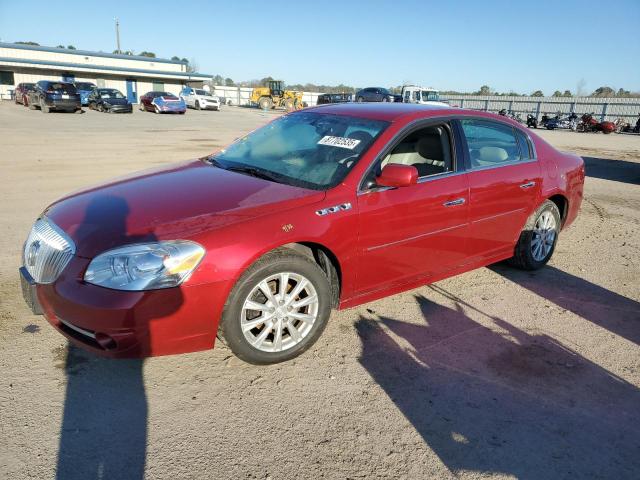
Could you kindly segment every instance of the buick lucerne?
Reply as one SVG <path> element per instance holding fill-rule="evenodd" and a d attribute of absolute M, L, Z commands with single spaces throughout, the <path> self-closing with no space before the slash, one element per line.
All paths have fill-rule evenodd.
<path fill-rule="evenodd" d="M 212 348 L 217 337 L 242 359 L 259 365 L 292 359 L 310 347 L 321 334 L 334 308 L 347 308 L 503 260 L 529 271 L 543 267 L 553 254 L 561 230 L 571 224 L 578 214 L 583 194 L 584 168 L 581 157 L 561 152 L 510 119 L 487 113 L 453 108 L 395 103 L 330 104 L 283 115 L 208 157 L 148 171 L 67 196 L 47 207 L 34 224 L 25 243 L 20 274 L 25 301 L 71 342 L 108 357 L 139 357 L 180 353 Z"/>

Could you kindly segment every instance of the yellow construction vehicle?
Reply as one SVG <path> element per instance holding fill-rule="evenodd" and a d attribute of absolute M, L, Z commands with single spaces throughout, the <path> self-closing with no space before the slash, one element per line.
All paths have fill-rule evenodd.
<path fill-rule="evenodd" d="M 250 99 L 251 103 L 264 110 L 268 110 L 274 108 L 283 107 L 290 111 L 303 108 L 302 96 L 302 92 L 288 90 L 284 90 L 282 81 L 277 81 L 269 81 L 267 86 L 261 87 L 255 87 L 252 91 Z"/>

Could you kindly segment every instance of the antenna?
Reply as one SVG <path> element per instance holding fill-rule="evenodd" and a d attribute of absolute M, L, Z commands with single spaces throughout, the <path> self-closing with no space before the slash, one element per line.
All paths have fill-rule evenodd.
<path fill-rule="evenodd" d="M 122 53 L 120 43 L 119 23 L 119 22 L 118 18 L 114 18 L 115 23 L 116 37 L 117 47 L 117 51 L 118 53 Z"/>

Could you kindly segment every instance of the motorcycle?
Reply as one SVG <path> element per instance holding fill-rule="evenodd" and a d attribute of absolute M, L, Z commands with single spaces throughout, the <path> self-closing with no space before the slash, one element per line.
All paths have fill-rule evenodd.
<path fill-rule="evenodd" d="M 545 124 L 545 128 L 550 130 L 559 129 L 569 129 L 573 131 L 576 131 L 578 124 L 578 117 L 576 113 L 572 113 L 565 117 L 561 117 L 559 112 L 556 116 L 548 120 Z"/>
<path fill-rule="evenodd" d="M 594 118 L 593 113 L 582 115 L 581 120 L 577 127 L 577 131 L 582 132 L 601 132 L 604 134 L 610 134 L 616 130 L 616 123 L 607 121 L 599 122 Z"/>
<path fill-rule="evenodd" d="M 535 115 L 531 114 L 528 114 L 527 117 L 526 124 L 528 128 L 538 128 L 538 121 Z"/>

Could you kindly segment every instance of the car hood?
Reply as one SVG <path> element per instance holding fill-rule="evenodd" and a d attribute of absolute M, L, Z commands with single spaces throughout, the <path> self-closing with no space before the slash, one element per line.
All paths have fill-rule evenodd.
<path fill-rule="evenodd" d="M 89 259 L 108 249 L 127 244 L 167 239 L 189 239 L 201 233 L 260 216 L 320 201 L 326 193 L 281 184 L 218 168 L 199 160 L 143 172 L 72 194 L 59 200 L 47 208 L 44 214 L 66 232 L 76 244 L 76 254 Z"/>

